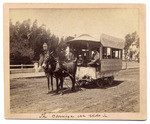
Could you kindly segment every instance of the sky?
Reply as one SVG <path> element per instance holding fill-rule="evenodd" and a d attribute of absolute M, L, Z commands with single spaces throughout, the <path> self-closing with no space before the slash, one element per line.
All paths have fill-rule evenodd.
<path fill-rule="evenodd" d="M 138 9 L 125 8 L 117 9 L 109 9 L 111 8 L 105 9 L 96 8 L 94 9 L 89 9 L 83 8 L 85 9 L 10 9 L 10 18 L 14 24 L 18 21 L 22 22 L 24 20 L 31 19 L 32 24 L 34 20 L 37 19 L 38 25 L 39 26 L 43 24 L 45 24 L 48 29 L 50 29 L 51 33 L 52 33 L 59 37 L 66 36 L 72 36 L 84 34 L 88 34 L 98 39 L 100 39 L 100 35 L 103 33 L 109 35 L 123 39 L 125 39 L 124 38 L 126 34 L 135 32 L 136 31 L 139 35 L 139 24 Z"/>

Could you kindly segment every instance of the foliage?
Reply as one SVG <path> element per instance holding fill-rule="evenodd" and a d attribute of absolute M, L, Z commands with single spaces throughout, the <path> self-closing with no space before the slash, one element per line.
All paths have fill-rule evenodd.
<path fill-rule="evenodd" d="M 36 19 L 33 23 L 32 25 L 30 19 L 26 20 L 25 20 L 21 23 L 20 22 L 16 22 L 14 25 L 10 19 L 10 64 L 29 64 L 34 62 L 32 61 L 38 61 L 39 59 L 39 55 L 42 53 L 43 49 L 43 47 L 42 46 L 45 41 L 48 45 L 48 49 L 50 52 L 53 51 L 55 56 L 59 58 L 61 61 L 65 61 L 66 59 L 66 55 L 65 51 L 67 46 L 65 42 L 74 38 L 69 36 L 69 37 L 64 38 L 63 36 L 59 41 L 59 38 L 53 34 L 52 35 L 49 29 L 46 29 L 46 25 L 42 24 L 42 25 L 38 27 L 38 24 Z"/>
<path fill-rule="evenodd" d="M 37 20 L 34 21 L 32 25 L 30 19 L 26 20 L 25 19 L 22 23 L 18 22 L 15 22 L 17 23 L 13 25 L 10 19 L 10 64 L 28 64 L 34 62 L 32 61 L 37 61 L 39 60 L 39 56 L 43 49 L 42 46 L 45 41 L 47 43 L 49 47 L 49 51 L 54 51 L 58 45 L 59 41 L 59 38 L 52 34 L 51 33 L 49 29 L 46 29 L 46 27 L 44 24 L 38 27 Z"/>
<path fill-rule="evenodd" d="M 60 42 L 58 45 L 57 49 L 56 50 L 56 55 L 59 59 L 61 61 L 66 61 L 67 60 L 66 53 L 67 43 L 66 42 L 74 38 L 74 37 L 69 36 L 65 38 L 63 37 L 61 37 Z"/>
<path fill-rule="evenodd" d="M 16 23 L 14 26 L 10 20 L 10 61 L 11 59 L 10 63 L 13 64 L 30 63 L 33 58 L 34 54 L 34 52 L 30 46 L 30 45 L 29 41 L 28 36 L 30 32 L 30 21 L 29 19 L 24 21 L 23 20 L 22 25 L 20 22 L 16 22 Z"/>
<path fill-rule="evenodd" d="M 125 59 L 134 60 L 132 59 L 137 60 L 139 61 L 139 37 L 137 33 L 135 32 L 131 33 L 133 34 L 127 34 L 125 37 L 125 45 L 124 49 Z"/>

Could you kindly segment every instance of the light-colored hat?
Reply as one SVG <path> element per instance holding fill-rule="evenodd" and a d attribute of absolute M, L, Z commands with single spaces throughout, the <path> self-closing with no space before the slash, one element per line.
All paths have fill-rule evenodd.
<path fill-rule="evenodd" d="M 46 47 L 47 45 L 47 43 L 45 43 L 44 42 L 43 47 Z"/>

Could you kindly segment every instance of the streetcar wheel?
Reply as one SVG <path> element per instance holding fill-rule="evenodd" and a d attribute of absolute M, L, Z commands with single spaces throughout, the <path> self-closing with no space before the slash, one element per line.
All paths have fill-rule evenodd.
<path fill-rule="evenodd" d="M 86 86 L 86 81 L 84 81 L 86 80 L 82 81 L 81 86 L 84 87 Z"/>
<path fill-rule="evenodd" d="M 99 88 L 102 88 L 103 86 L 103 80 L 101 79 L 97 80 L 96 79 L 96 83 Z"/>
<path fill-rule="evenodd" d="M 111 76 L 110 78 L 109 76 L 107 80 L 109 85 L 112 85 L 114 80 L 114 76 Z"/>

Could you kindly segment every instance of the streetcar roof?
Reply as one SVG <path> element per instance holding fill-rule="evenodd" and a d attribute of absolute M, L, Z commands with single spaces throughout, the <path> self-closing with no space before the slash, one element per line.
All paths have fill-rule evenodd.
<path fill-rule="evenodd" d="M 124 43 L 125 43 L 123 39 L 118 38 L 104 34 L 102 34 L 100 38 L 100 42 L 101 42 L 103 46 L 108 47 L 122 49 L 124 48 Z"/>
<path fill-rule="evenodd" d="M 124 48 L 124 40 L 122 39 L 111 36 L 104 34 L 101 35 L 99 40 L 87 34 L 83 34 L 79 36 L 74 38 L 74 39 L 71 40 L 66 43 L 71 43 L 69 44 L 74 43 L 80 43 L 83 42 L 81 43 L 86 42 L 101 43 L 104 47 L 108 47 L 122 49 Z"/>
<path fill-rule="evenodd" d="M 79 36 L 78 36 L 73 39 L 67 42 L 70 43 L 76 41 L 84 41 L 84 42 L 88 41 L 99 42 L 99 40 L 95 38 L 88 34 L 83 34 Z"/>

